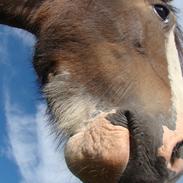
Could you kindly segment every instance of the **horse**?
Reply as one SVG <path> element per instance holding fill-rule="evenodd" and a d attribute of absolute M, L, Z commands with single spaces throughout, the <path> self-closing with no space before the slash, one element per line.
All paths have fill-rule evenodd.
<path fill-rule="evenodd" d="M 183 39 L 181 31 L 176 20 L 176 11 L 169 0 L 61 0 L 0 0 L 0 23 L 26 30 L 34 34 L 37 39 L 33 61 L 33 66 L 37 74 L 40 85 L 40 90 L 47 102 L 50 119 L 50 127 L 61 142 L 65 139 L 64 147 L 65 159 L 68 166 L 72 173 L 85 183 L 175 183 L 183 172 L 183 90 L 182 67 L 183 54 L 182 43 Z"/>

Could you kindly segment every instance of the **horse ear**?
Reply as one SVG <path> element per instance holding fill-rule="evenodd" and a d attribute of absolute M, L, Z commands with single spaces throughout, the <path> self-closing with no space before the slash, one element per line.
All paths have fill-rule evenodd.
<path fill-rule="evenodd" d="M 36 17 L 37 11 L 45 0 L 0 0 L 0 24 L 3 24 L 19 28 L 24 29 L 36 35 L 39 31 L 39 25 L 36 21 Z"/>

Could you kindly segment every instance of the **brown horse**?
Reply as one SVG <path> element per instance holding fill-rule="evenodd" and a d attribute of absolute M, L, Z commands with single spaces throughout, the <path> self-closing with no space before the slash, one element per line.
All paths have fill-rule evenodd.
<path fill-rule="evenodd" d="M 175 11 L 167 0 L 0 0 L 0 23 L 28 30 L 37 36 L 37 41 L 34 59 L 34 66 L 41 84 L 43 93 L 48 103 L 48 109 L 52 118 L 50 122 L 58 138 L 64 137 L 68 139 L 65 145 L 65 155 L 68 168 L 85 183 L 173 183 L 179 178 L 183 171 L 183 82 L 180 62 L 183 57 L 181 37 L 181 33 L 176 22 Z"/>

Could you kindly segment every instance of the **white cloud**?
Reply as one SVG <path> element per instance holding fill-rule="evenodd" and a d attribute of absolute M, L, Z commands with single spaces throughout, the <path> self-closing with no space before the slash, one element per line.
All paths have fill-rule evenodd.
<path fill-rule="evenodd" d="M 0 49 L 0 55 L 1 55 L 0 59 L 0 63 L 3 64 L 7 64 L 8 56 L 7 42 L 5 36 L 3 35 L 5 35 L 1 25 L 0 26 L 1 30 L 0 28 L 0 42 L 1 40 Z"/>
<path fill-rule="evenodd" d="M 3 33 L 0 33 L 6 36 L 12 35 L 15 36 L 20 39 L 20 41 L 24 44 L 28 46 L 33 46 L 35 44 L 35 40 L 36 40 L 34 35 L 24 30 L 20 29 L 2 25 L 0 26 L 1 28 L 2 31 L 3 29 Z"/>
<path fill-rule="evenodd" d="M 14 35 L 20 38 L 21 41 L 26 45 L 30 46 L 30 47 L 34 45 L 35 44 L 35 40 L 36 40 L 34 35 L 28 32 L 21 29 L 14 28 L 12 29 L 13 28 L 9 29 L 9 32 Z"/>
<path fill-rule="evenodd" d="M 7 96 L 5 107 L 5 113 L 7 121 L 7 125 L 9 141 L 13 157 L 19 168 L 22 178 L 21 183 L 79 183 L 80 181 L 71 174 L 67 168 L 64 159 L 63 152 L 59 152 L 56 149 L 56 144 L 54 143 L 54 139 L 50 134 L 48 128 L 46 126 L 45 107 L 43 104 L 39 104 L 37 108 L 37 112 L 35 116 L 22 113 L 18 106 L 12 104 Z"/>
<path fill-rule="evenodd" d="M 11 67 L 11 64 L 9 62 L 9 53 L 10 55 L 8 48 L 8 40 L 7 40 L 10 35 L 15 37 L 19 39 L 19 42 L 23 43 L 21 44 L 28 47 L 30 48 L 28 49 L 34 48 L 34 45 L 36 41 L 36 39 L 34 35 L 28 32 L 21 29 L 13 28 L 8 26 L 0 25 L 0 43 L 1 41 L 0 48 L 0 55 L 1 55 L 0 59 L 0 63 L 3 64 L 8 65 L 8 67 Z"/>

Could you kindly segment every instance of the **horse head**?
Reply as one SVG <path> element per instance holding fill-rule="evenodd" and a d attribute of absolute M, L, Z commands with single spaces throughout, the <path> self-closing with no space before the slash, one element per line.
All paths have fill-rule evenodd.
<path fill-rule="evenodd" d="M 67 164 L 71 171 L 84 182 L 89 183 L 171 183 L 176 181 L 183 171 L 183 83 L 181 66 L 182 52 L 181 32 L 177 25 L 175 11 L 168 0 L 112 0 L 51 0 L 35 0 L 31 1 L 9 0 L 0 0 L 0 23 L 11 25 L 28 30 L 37 36 L 37 41 L 33 63 L 42 87 L 43 94 L 47 101 L 51 118 L 50 123 L 58 137 L 66 137 L 65 150 L 65 156 Z"/>

